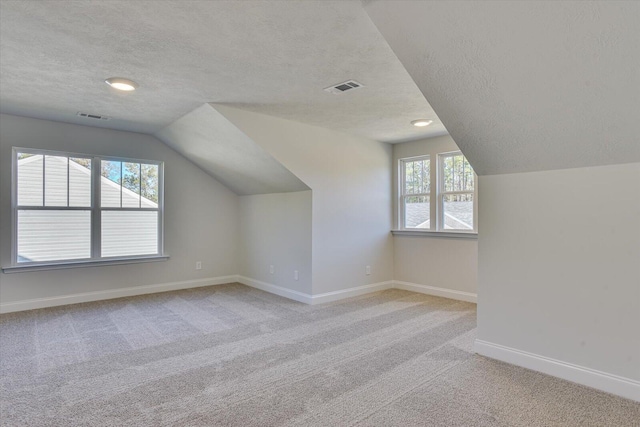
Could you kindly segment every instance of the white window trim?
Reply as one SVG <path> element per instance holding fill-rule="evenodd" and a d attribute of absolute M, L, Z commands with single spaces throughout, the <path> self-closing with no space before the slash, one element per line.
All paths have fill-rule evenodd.
<path fill-rule="evenodd" d="M 390 230 L 394 235 L 448 237 L 457 238 L 477 239 L 478 229 L 478 178 L 474 171 L 474 192 L 446 192 L 442 190 L 444 183 L 442 160 L 445 157 L 463 154 L 460 150 L 456 150 L 436 154 L 415 156 L 398 159 L 398 173 L 397 224 L 398 228 Z M 405 181 L 406 177 L 405 166 L 407 162 L 430 159 L 431 178 L 430 183 L 430 193 L 410 195 L 414 196 L 429 196 L 430 204 L 430 229 L 425 229 L 406 227 L 405 222 L 405 207 L 404 200 L 406 196 L 405 191 Z M 454 193 L 467 194 L 473 194 L 473 230 L 455 229 L 444 229 L 444 216 L 443 201 L 445 195 Z"/>
<path fill-rule="evenodd" d="M 20 263 L 20 264 L 2 268 L 3 273 L 15 273 L 32 271 L 53 270 L 66 269 L 70 268 L 91 267 L 113 265 L 133 264 L 153 262 L 165 261 L 171 258 L 167 255 L 155 255 L 151 256 L 121 257 L 104 258 L 100 260 L 84 260 L 62 261 L 37 262 L 27 263 Z"/>
<path fill-rule="evenodd" d="M 449 238 L 472 239 L 477 239 L 477 232 L 465 231 L 455 231 L 451 230 L 443 231 L 438 231 L 415 229 L 392 229 L 391 232 L 393 235 L 426 237 Z"/>
<path fill-rule="evenodd" d="M 16 147 L 12 147 L 11 201 L 11 265 L 1 267 L 4 273 L 39 270 L 95 266 L 100 265 L 123 264 L 142 262 L 162 261 L 170 258 L 164 252 L 164 163 L 160 161 L 109 156 L 101 156 L 79 153 Z M 91 207 L 50 206 L 31 206 L 19 207 L 17 201 L 17 176 L 18 170 L 17 153 L 27 153 L 36 155 L 87 158 L 92 159 L 91 180 Z M 91 210 L 91 257 L 83 259 L 72 259 L 41 262 L 17 262 L 17 227 L 18 213 L 19 209 L 34 210 Z M 112 161 L 158 165 L 158 208 L 117 208 L 101 207 L 100 202 L 101 179 L 100 181 L 100 161 Z M 158 250 L 156 254 L 120 257 L 101 257 L 101 213 L 108 210 L 123 211 L 158 211 Z"/>

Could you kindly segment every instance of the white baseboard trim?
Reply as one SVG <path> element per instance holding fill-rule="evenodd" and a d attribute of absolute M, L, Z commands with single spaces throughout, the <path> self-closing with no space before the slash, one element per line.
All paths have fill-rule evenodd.
<path fill-rule="evenodd" d="M 237 282 L 258 289 L 297 301 L 309 304 L 313 304 L 312 295 L 289 289 L 279 286 L 247 277 L 239 275 L 237 277 Z"/>
<path fill-rule="evenodd" d="M 312 305 L 330 302 L 388 289 L 395 288 L 454 299 L 472 302 L 476 302 L 476 295 L 464 292 L 416 284 L 407 282 L 391 281 L 380 282 L 336 291 L 313 295 L 289 289 L 240 275 L 227 275 L 218 277 L 124 288 L 82 293 L 53 297 L 24 300 L 6 303 L 0 303 L 0 314 L 79 303 L 103 300 L 169 291 L 236 282 L 297 301 Z"/>
<path fill-rule="evenodd" d="M 237 281 L 245 285 L 268 292 L 297 301 L 312 305 L 320 304 L 339 300 L 392 288 L 394 283 L 393 281 L 382 282 L 354 287 L 342 290 L 313 295 L 293 290 L 244 276 L 238 276 Z"/>
<path fill-rule="evenodd" d="M 313 295 L 311 304 L 320 304 L 357 296 L 365 294 L 384 290 L 393 288 L 394 282 L 392 281 L 387 281 L 385 282 L 381 282 L 349 288 L 342 290 Z"/>
<path fill-rule="evenodd" d="M 426 294 L 468 302 L 477 303 L 477 295 L 478 294 L 444 288 L 401 281 L 394 281 L 394 288 Z"/>
<path fill-rule="evenodd" d="M 73 294 L 55 297 L 31 299 L 0 304 L 0 313 L 6 313 L 57 306 L 110 299 L 162 292 L 191 288 L 232 283 L 237 281 L 237 275 L 230 275 L 211 278 L 200 279 L 149 285 L 100 291 Z"/>
<path fill-rule="evenodd" d="M 576 383 L 640 402 L 640 382 L 630 379 L 592 369 L 520 350 L 481 340 L 476 340 L 474 349 L 477 354 L 491 358 L 564 379 Z"/>

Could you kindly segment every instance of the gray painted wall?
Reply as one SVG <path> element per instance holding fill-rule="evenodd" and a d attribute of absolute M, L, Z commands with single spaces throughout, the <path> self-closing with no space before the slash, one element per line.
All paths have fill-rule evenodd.
<path fill-rule="evenodd" d="M 313 295 L 364 285 L 393 280 L 393 243 L 390 231 L 391 223 L 391 170 L 392 154 L 390 145 L 317 127 L 224 106 L 214 105 L 220 112 L 304 182 L 312 189 L 312 237 Z M 371 275 L 365 275 L 365 265 L 373 267 Z"/>
<path fill-rule="evenodd" d="M 5 266 L 10 264 L 11 244 L 11 150 L 14 146 L 165 161 L 165 252 L 171 256 L 170 260 L 163 262 L 8 274 L 0 273 L 0 300 L 4 303 L 35 298 L 41 298 L 146 285 L 237 274 L 238 197 L 232 192 L 186 159 L 153 137 L 146 135 L 53 122 L 0 114 L 0 264 Z M 202 261 L 202 270 L 195 270 L 196 260 Z"/>
<path fill-rule="evenodd" d="M 640 163 L 631 164 L 480 177 L 479 274 L 478 339 L 640 381 L 640 238 Z"/>
<path fill-rule="evenodd" d="M 633 379 L 640 379 L 640 313 L 640 169 L 639 121 L 640 101 L 639 2 L 458 2 L 374 1 L 366 4 L 367 12 L 435 110 L 480 177 L 479 187 L 478 336 L 480 340 Z"/>
<path fill-rule="evenodd" d="M 239 275 L 307 294 L 312 294 L 312 191 L 245 196 L 240 197 L 239 254 Z M 294 277 L 294 270 L 298 270 L 298 281 Z M 274 272 L 270 273 L 270 265 L 274 265 Z"/>
<path fill-rule="evenodd" d="M 394 235 L 394 279 L 401 281 L 472 293 L 477 293 L 478 244 L 477 240 L 426 236 L 410 236 Z M 393 145 L 393 208 L 394 228 L 398 228 L 398 206 L 399 202 L 398 185 L 398 160 L 402 158 L 429 155 L 433 158 L 440 153 L 460 150 L 450 135 L 437 137 Z M 436 170 L 434 169 L 431 176 L 432 188 L 436 184 Z"/>

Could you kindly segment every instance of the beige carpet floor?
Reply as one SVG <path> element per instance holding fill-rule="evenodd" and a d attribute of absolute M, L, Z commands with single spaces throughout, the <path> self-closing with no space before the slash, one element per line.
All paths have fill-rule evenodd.
<path fill-rule="evenodd" d="M 481 357 L 472 352 L 476 323 L 475 305 L 393 289 L 320 306 L 305 305 L 237 284 L 226 285 L 2 315 L 0 319 L 0 418 L 2 426 L 474 426 L 640 426 L 640 404 L 537 373 Z"/>

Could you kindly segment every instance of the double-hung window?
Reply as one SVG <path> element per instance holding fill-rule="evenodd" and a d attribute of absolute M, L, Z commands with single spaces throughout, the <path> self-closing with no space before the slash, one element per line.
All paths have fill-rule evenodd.
<path fill-rule="evenodd" d="M 401 160 L 402 172 L 401 200 L 403 224 L 405 228 L 431 229 L 431 165 L 429 156 L 422 156 L 420 157 L 405 159 Z"/>
<path fill-rule="evenodd" d="M 442 232 L 473 232 L 477 231 L 476 218 L 476 176 L 471 166 L 460 151 L 440 153 L 436 155 L 406 158 L 399 161 L 399 225 L 401 230 L 408 230 Z"/>
<path fill-rule="evenodd" d="M 154 161 L 110 158 L 30 149 L 13 148 L 13 244 L 12 265 L 19 266 L 61 264 L 157 257 L 162 255 L 163 193 L 163 163 Z"/>
<path fill-rule="evenodd" d="M 446 230 L 474 231 L 476 229 L 474 211 L 475 182 L 474 171 L 465 157 L 459 152 L 438 154 L 439 168 L 438 203 L 439 222 L 440 228 Z"/>

